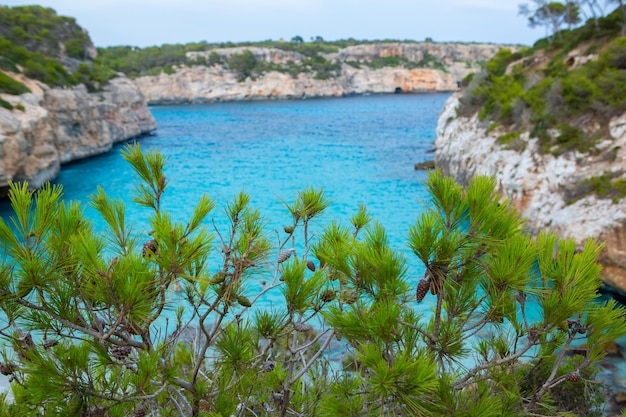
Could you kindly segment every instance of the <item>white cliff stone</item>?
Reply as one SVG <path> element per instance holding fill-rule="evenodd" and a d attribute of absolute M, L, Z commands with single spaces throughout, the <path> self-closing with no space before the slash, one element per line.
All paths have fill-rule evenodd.
<path fill-rule="evenodd" d="M 201 102 L 282 99 L 289 99 L 311 97 L 336 97 L 355 94 L 407 92 L 455 91 L 458 83 L 469 73 L 478 70 L 479 64 L 491 58 L 503 46 L 491 44 L 455 44 L 422 42 L 424 43 L 379 43 L 358 45 L 345 48 L 336 53 L 322 54 L 329 62 L 341 62 L 341 70 L 338 76 L 325 80 L 316 79 L 312 73 L 300 73 L 296 77 L 280 72 L 268 72 L 254 79 L 238 80 L 237 74 L 219 65 L 208 67 L 203 65 L 181 66 L 172 74 L 139 77 L 135 82 L 150 104 L 196 103 Z M 234 48 L 218 48 L 208 51 L 186 53 L 190 61 L 207 62 L 210 55 L 215 52 L 225 61 L 235 54 L 249 50 L 257 60 L 283 65 L 289 62 L 300 63 L 306 58 L 299 53 L 273 48 L 238 47 Z M 374 70 L 366 65 L 377 59 L 396 56 L 405 58 L 414 63 L 433 58 L 447 69 L 386 67 Z M 358 69 L 347 63 L 362 63 Z"/>
<path fill-rule="evenodd" d="M 609 285 L 626 293 L 626 198 L 616 202 L 609 198 L 601 199 L 594 195 L 588 195 L 573 202 L 568 201 L 568 191 L 576 188 L 583 179 L 602 175 L 607 171 L 622 172 L 626 156 L 626 114 L 610 120 L 610 147 L 605 142 L 604 147 L 614 150 L 615 158 L 592 157 L 570 152 L 557 157 L 540 151 L 536 139 L 530 139 L 527 132 L 521 135 L 520 140 L 526 144 L 523 151 L 509 150 L 497 142 L 497 133 L 488 131 L 487 127 L 479 122 L 477 116 L 461 117 L 456 114 L 460 96 L 457 92 L 447 101 L 439 119 L 435 144 L 435 164 L 447 174 L 465 184 L 474 175 L 487 175 L 495 177 L 500 191 L 527 220 L 527 227 L 534 232 L 549 228 L 565 238 L 574 238 L 580 247 L 589 237 L 606 243 L 601 260 L 604 265 L 603 279 Z"/>
<path fill-rule="evenodd" d="M 0 109 L 0 187 L 6 187 L 9 181 L 27 180 L 30 186 L 37 188 L 58 175 L 61 164 L 109 151 L 113 144 L 153 131 L 157 125 L 147 106 L 145 99 L 131 81 L 124 78 L 113 79 L 101 93 L 88 93 L 84 86 L 62 89 L 48 87 L 38 82 L 15 76 L 33 91 L 19 96 L 2 95 L 3 99 L 15 106 L 14 110 Z"/>

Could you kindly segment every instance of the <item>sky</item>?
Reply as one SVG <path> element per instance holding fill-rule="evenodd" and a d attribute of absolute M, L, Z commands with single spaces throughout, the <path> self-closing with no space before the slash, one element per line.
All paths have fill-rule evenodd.
<path fill-rule="evenodd" d="M 371 40 L 378 39 L 419 40 L 431 38 L 435 41 L 485 42 L 530 45 L 545 34 L 539 29 L 529 29 L 524 17 L 518 15 L 518 5 L 524 0 L 38 0 L 0 0 L 0 4 L 11 6 L 37 4 L 55 9 L 58 14 L 76 18 L 79 25 L 86 29 L 95 45 L 100 47 L 121 45 L 144 46 L 204 41 L 211 42 L 234 42 L 289 39 L 296 35 L 308 40 L 319 35 L 326 40 L 333 40 L 350 38 Z"/>

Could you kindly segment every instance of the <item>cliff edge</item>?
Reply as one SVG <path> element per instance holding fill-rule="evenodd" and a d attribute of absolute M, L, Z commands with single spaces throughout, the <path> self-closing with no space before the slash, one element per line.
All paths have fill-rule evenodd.
<path fill-rule="evenodd" d="M 101 92 L 89 93 L 84 85 L 65 88 L 51 88 L 40 82 L 13 74 L 11 75 L 30 88 L 31 92 L 19 95 L 0 94 L 0 98 L 11 104 L 13 109 L 0 108 L 0 188 L 6 189 L 9 181 L 28 181 L 30 186 L 37 188 L 58 175 L 61 164 L 109 151 L 114 143 L 130 139 L 156 130 L 156 123 L 148 108 L 144 97 L 131 80 L 124 78 L 117 78 L 110 81 Z"/>
<path fill-rule="evenodd" d="M 186 64 L 176 65 L 171 71 L 137 77 L 135 81 L 150 104 L 197 103 L 201 102 L 336 97 L 355 94 L 439 92 L 457 90 L 459 81 L 468 74 L 477 70 L 500 49 L 501 45 L 485 44 L 405 43 L 392 42 L 384 43 L 361 44 L 338 49 L 334 52 L 320 53 L 310 56 L 294 51 L 273 48 L 249 47 L 217 48 L 205 51 L 186 52 Z"/>
<path fill-rule="evenodd" d="M 521 149 L 507 148 L 498 141 L 504 132 L 500 129 L 489 129 L 488 125 L 480 121 L 477 114 L 467 117 L 457 115 L 461 93 L 455 93 L 446 103 L 439 119 L 435 144 L 435 165 L 464 184 L 474 175 L 487 175 L 495 177 L 500 191 L 527 220 L 527 226 L 533 233 L 547 228 L 566 238 L 574 238 L 580 247 L 586 239 L 592 238 L 606 243 L 601 260 L 603 267 L 603 282 L 626 294 L 626 198 L 602 197 L 595 194 L 576 196 L 576 192 L 588 179 L 601 177 L 608 172 L 621 172 L 626 163 L 626 113 L 612 118 L 609 123 L 609 134 L 597 144 L 595 153 L 568 152 L 558 156 L 540 151 L 539 139 L 530 137 L 530 132 L 523 132 L 518 140 L 526 145 Z"/>

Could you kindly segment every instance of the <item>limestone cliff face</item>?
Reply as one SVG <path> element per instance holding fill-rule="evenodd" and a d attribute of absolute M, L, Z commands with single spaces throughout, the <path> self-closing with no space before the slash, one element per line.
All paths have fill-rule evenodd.
<path fill-rule="evenodd" d="M 179 67 L 175 74 L 139 77 L 135 82 L 150 104 L 158 104 L 265 99 L 287 99 L 313 97 L 335 97 L 353 94 L 380 93 L 454 91 L 457 87 L 457 81 L 479 68 L 479 64 L 491 58 L 503 46 L 487 44 L 386 43 L 382 44 L 365 44 L 345 48 L 336 53 L 322 54 L 328 61 L 341 63 L 341 71 L 337 77 L 325 80 L 315 79 L 311 73 L 299 73 L 296 78 L 281 72 L 270 72 L 253 80 L 249 78 L 238 83 L 236 74 L 220 65 L 207 66 L 199 65 Z M 254 55 L 255 59 L 283 66 L 289 62 L 300 63 L 307 57 L 295 52 L 269 48 L 238 47 L 216 49 L 209 51 L 187 53 L 187 59 L 198 62 L 207 62 L 212 52 L 227 60 L 233 55 L 248 50 Z M 434 59 L 445 67 L 446 71 L 430 68 L 414 68 L 386 67 L 379 69 L 369 68 L 367 64 L 384 57 L 400 57 L 414 63 L 427 62 Z M 358 68 L 348 62 L 360 64 Z"/>
<path fill-rule="evenodd" d="M 219 67 L 206 67 L 202 66 L 184 67 L 174 74 L 142 77 L 135 80 L 137 85 L 150 104 L 196 103 L 201 102 L 304 98 L 317 97 L 338 97 L 351 94 L 409 92 L 450 91 L 456 89 L 456 81 L 452 75 L 431 69 L 417 69 L 385 68 L 378 70 L 363 70 L 344 65 L 340 77 L 326 80 L 318 80 L 306 74 L 300 74 L 295 78 L 287 74 L 272 71 L 255 80 L 247 79 L 239 83 L 236 75 Z"/>
<path fill-rule="evenodd" d="M 579 246 L 588 238 L 594 238 L 606 243 L 601 261 L 604 265 L 603 280 L 610 286 L 626 293 L 626 200 L 601 199 L 594 195 L 589 195 L 569 204 L 568 191 L 573 189 L 585 178 L 621 171 L 626 161 L 626 113 L 610 121 L 610 135 L 598 147 L 598 156 L 575 153 L 567 153 L 559 157 L 539 152 L 536 139 L 530 139 L 528 133 L 523 133 L 520 139 L 526 145 L 524 151 L 508 150 L 498 143 L 497 138 L 502 132 L 488 132 L 475 115 L 470 118 L 456 116 L 456 109 L 459 103 L 458 92 L 448 100 L 440 116 L 435 144 L 435 163 L 446 173 L 465 184 L 472 176 L 481 174 L 494 176 L 504 197 L 508 198 L 527 220 L 527 225 L 531 230 L 550 229 L 567 238 L 574 238 Z M 612 158 L 602 157 L 608 153 Z"/>
<path fill-rule="evenodd" d="M 0 187 L 4 188 L 11 181 L 27 180 L 31 186 L 36 188 L 57 175 L 61 164 L 109 151 L 113 144 L 153 131 L 156 127 L 156 123 L 147 106 L 144 97 L 130 80 L 123 78 L 113 79 L 103 92 L 89 94 L 84 86 L 67 89 L 50 88 L 40 83 L 16 76 L 30 88 L 32 92 L 18 96 L 2 95 L 3 99 L 16 106 L 23 106 L 23 111 L 16 108 L 11 111 L 0 108 Z"/>

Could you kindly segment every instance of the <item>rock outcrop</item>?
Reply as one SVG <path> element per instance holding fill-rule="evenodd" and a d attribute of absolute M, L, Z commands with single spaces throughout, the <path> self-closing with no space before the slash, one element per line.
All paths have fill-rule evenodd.
<path fill-rule="evenodd" d="M 168 75 L 163 73 L 158 76 L 147 76 L 136 79 L 136 84 L 150 104 L 200 103 L 205 102 L 280 99 L 292 99 L 318 97 L 338 97 L 353 94 L 378 93 L 451 91 L 456 89 L 456 80 L 451 74 L 431 69 L 421 69 L 383 68 L 379 70 L 370 70 L 358 69 L 344 65 L 340 77 L 323 80 L 318 80 L 307 74 L 300 74 L 295 78 L 288 74 L 271 72 L 255 80 L 248 79 L 239 82 L 235 73 L 227 71 L 220 67 L 193 66 L 180 68 L 175 74 Z"/>
<path fill-rule="evenodd" d="M 610 198 L 599 198 L 591 193 L 573 201 L 570 196 L 583 179 L 605 175 L 609 172 L 622 172 L 626 159 L 626 113 L 610 120 L 610 136 L 596 146 L 597 151 L 594 155 L 570 152 L 557 156 L 540 152 L 536 139 L 530 139 L 528 132 L 520 136 L 521 150 L 508 149 L 496 140 L 503 132 L 489 130 L 475 115 L 470 118 L 457 116 L 460 94 L 456 93 L 447 102 L 440 116 L 435 144 L 435 162 L 438 167 L 464 184 L 473 176 L 481 174 L 495 177 L 502 195 L 510 200 L 527 220 L 527 225 L 533 232 L 549 228 L 565 238 L 574 238 L 579 246 L 588 238 L 598 239 L 606 244 L 602 257 L 604 283 L 626 294 L 626 198 L 616 201 Z"/>
<path fill-rule="evenodd" d="M 27 85 L 33 92 L 16 96 L 3 94 L 2 98 L 14 106 L 13 110 L 0 109 L 0 189 L 5 188 L 9 181 L 27 180 L 31 186 L 36 188 L 58 175 L 61 164 L 102 153 L 111 150 L 112 144 L 154 131 L 156 123 L 147 106 L 145 98 L 132 82 L 125 78 L 112 79 L 102 92 L 88 93 L 84 86 L 62 89 L 48 87 L 41 83 L 16 75 L 17 79 Z"/>
<path fill-rule="evenodd" d="M 150 104 L 165 104 L 247 100 L 286 99 L 317 97 L 336 97 L 354 94 L 381 93 L 455 91 L 458 82 L 469 73 L 477 70 L 480 64 L 491 58 L 502 46 L 490 44 L 444 44 L 425 42 L 421 43 L 378 43 L 357 45 L 342 49 L 335 53 L 321 54 L 327 61 L 341 63 L 341 70 L 338 76 L 325 79 L 316 79 L 312 73 L 302 72 L 295 76 L 282 72 L 272 71 L 255 78 L 241 81 L 236 73 L 227 69 L 224 65 L 195 65 L 178 67 L 175 73 L 140 77 L 135 82 Z M 227 60 L 235 54 L 240 54 L 247 50 L 251 52 L 256 60 L 263 61 L 277 65 L 300 64 L 306 60 L 305 56 L 296 52 L 270 48 L 245 47 L 223 48 L 200 52 L 188 52 L 187 57 L 190 61 L 208 63 L 212 54 L 218 54 L 221 60 Z M 377 60 L 391 57 L 398 57 L 413 65 L 373 69 L 369 64 Z M 430 68 L 435 61 L 440 68 Z"/>

